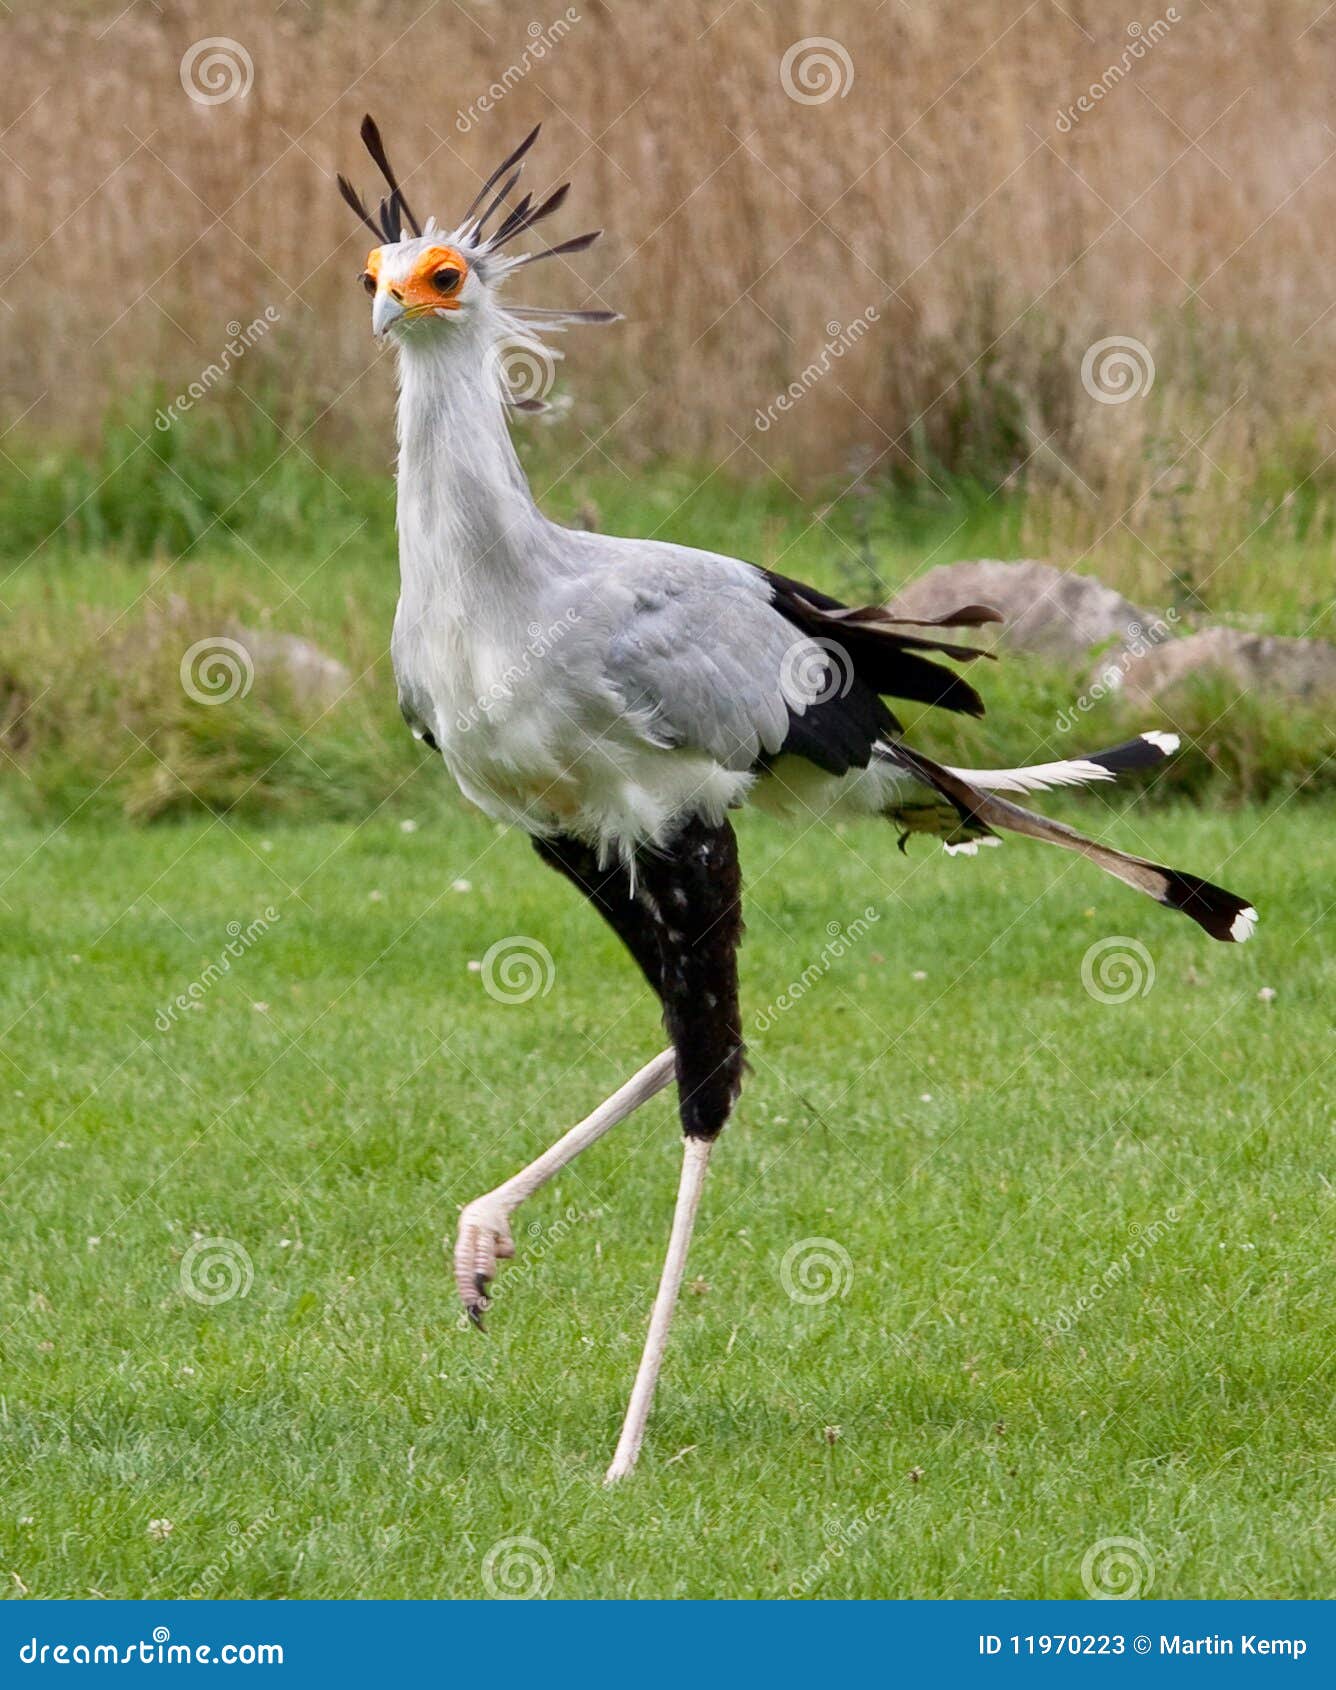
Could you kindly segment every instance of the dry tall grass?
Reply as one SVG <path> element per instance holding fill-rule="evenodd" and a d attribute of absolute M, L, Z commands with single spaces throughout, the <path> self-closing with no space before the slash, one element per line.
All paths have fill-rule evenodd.
<path fill-rule="evenodd" d="M 152 5 L 22 6 L 2 24 L 7 75 L 0 93 L 5 419 L 86 429 L 114 395 L 154 379 L 171 396 L 217 355 L 228 330 L 274 306 L 281 321 L 243 361 L 243 383 L 279 378 L 297 413 L 316 409 L 329 436 L 384 460 L 390 383 L 369 338 L 366 303 L 354 282 L 367 242 L 333 189 L 336 167 L 369 188 L 374 173 L 356 138 L 363 110 L 378 114 L 419 211 L 457 212 L 486 168 L 538 117 L 546 132 L 530 173 L 576 184 L 562 230 L 605 224 L 607 240 L 570 264 L 533 271 L 530 298 L 619 307 L 625 324 L 568 338 L 576 423 L 624 465 L 665 450 L 746 470 L 832 470 L 856 458 L 940 478 L 944 469 L 1037 474 L 1117 499 L 1213 475 L 1212 461 L 1249 480 L 1277 465 L 1285 486 L 1324 461 L 1336 395 L 1336 133 L 1329 94 L 1336 70 L 1336 15 L 1317 0 L 1186 0 L 1140 14 L 1096 0 L 909 0 L 905 3 L 574 0 L 579 19 L 535 61 L 533 32 L 563 16 L 558 0 L 531 8 L 421 0 Z M 1079 380 L 1084 349 L 1107 335 L 1134 336 L 1152 351 L 1157 379 L 1140 400 L 1095 404 Z M 185 97 L 179 65 L 193 42 L 225 34 L 243 45 L 255 69 L 248 95 L 208 106 Z M 780 85 L 784 50 L 809 36 L 833 38 L 847 54 L 853 82 L 825 103 L 798 103 Z M 871 306 L 879 320 L 785 416 L 759 430 L 755 414 Z M 1056 120 L 1109 66 L 1129 69 L 1074 125 Z M 509 69 L 512 85 L 490 112 L 459 119 Z"/>

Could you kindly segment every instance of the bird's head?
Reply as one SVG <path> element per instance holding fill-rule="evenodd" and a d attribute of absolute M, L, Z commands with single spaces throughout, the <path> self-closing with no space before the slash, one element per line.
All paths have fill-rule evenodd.
<path fill-rule="evenodd" d="M 485 180 L 458 224 L 447 230 L 431 217 L 422 225 L 411 211 L 386 154 L 377 125 L 368 114 L 360 135 L 390 190 L 373 215 L 347 179 L 340 174 L 337 183 L 346 202 L 377 239 L 360 274 L 361 285 L 372 300 L 372 330 L 377 337 L 391 336 L 402 345 L 420 337 L 457 335 L 468 326 L 480 327 L 486 341 L 519 340 L 536 346 L 538 334 L 574 323 L 604 323 L 617 320 L 617 312 L 502 307 L 498 295 L 503 282 L 516 270 L 539 260 L 575 253 L 593 244 L 603 232 L 598 229 L 535 252 L 516 253 L 503 250 L 563 205 L 571 184 L 562 184 L 535 204 L 532 194 L 513 199 L 528 154 L 540 132 L 536 126 Z"/>

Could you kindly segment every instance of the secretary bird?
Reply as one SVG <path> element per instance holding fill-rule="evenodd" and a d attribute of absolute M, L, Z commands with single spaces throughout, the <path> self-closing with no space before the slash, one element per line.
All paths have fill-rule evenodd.
<path fill-rule="evenodd" d="M 410 210 L 370 116 L 361 135 L 389 188 L 374 216 L 342 175 L 339 189 L 376 240 L 362 273 L 375 335 L 393 340 L 399 374 L 397 515 L 401 586 L 391 645 L 401 709 L 414 735 L 439 754 L 465 795 L 487 813 L 530 834 L 540 857 L 574 884 L 618 934 L 660 1000 L 670 1045 L 528 1167 L 461 1211 L 454 1263 L 459 1296 L 479 1327 L 498 1260 L 515 1254 L 509 1219 L 516 1207 L 582 1151 L 675 1079 L 685 1151 L 669 1242 L 643 1353 L 607 1482 L 632 1472 L 641 1447 L 711 1151 L 738 1097 L 745 1063 L 735 958 L 742 931 L 740 870 L 729 812 L 748 802 L 787 814 L 870 813 L 886 817 L 904 838 L 921 831 L 966 854 L 1009 830 L 1071 850 L 1226 942 L 1248 939 L 1257 914 L 1244 900 L 1193 875 L 1125 854 L 998 796 L 1106 780 L 1171 755 L 1177 738 L 1153 732 L 1091 757 L 986 772 L 945 767 L 907 745 L 886 696 L 981 716 L 978 692 L 940 663 L 985 655 L 916 630 L 1000 621 L 997 611 L 971 604 L 933 623 L 905 621 L 878 607 L 852 608 L 798 581 L 720 554 L 560 527 L 538 510 L 512 445 L 501 351 L 515 344 L 548 356 L 539 336 L 578 323 L 610 323 L 616 313 L 502 305 L 502 285 L 520 267 L 589 247 L 601 230 L 523 255 L 504 250 L 563 204 L 570 185 L 512 200 L 536 127 L 491 173 L 456 226 L 420 225 Z"/>

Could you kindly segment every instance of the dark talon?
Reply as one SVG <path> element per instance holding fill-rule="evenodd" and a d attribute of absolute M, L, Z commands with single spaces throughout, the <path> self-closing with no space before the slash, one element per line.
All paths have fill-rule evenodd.
<path fill-rule="evenodd" d="M 483 1308 L 481 1304 L 468 1304 L 467 1313 L 470 1323 L 479 1331 L 485 1334 L 486 1330 L 483 1320 Z"/>

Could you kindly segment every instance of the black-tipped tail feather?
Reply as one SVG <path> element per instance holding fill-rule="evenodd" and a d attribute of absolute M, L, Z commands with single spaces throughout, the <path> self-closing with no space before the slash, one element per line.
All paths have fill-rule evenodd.
<path fill-rule="evenodd" d="M 1164 906 L 1182 911 L 1214 938 L 1226 942 L 1244 942 L 1251 936 L 1258 913 L 1245 899 L 1194 875 L 1149 862 L 1091 839 L 1072 828 L 973 786 L 956 772 L 947 769 L 896 741 L 886 748 L 886 754 L 916 778 L 942 794 L 960 815 L 963 833 L 975 839 L 988 836 L 999 829 L 1024 835 L 1079 853 L 1110 874 Z"/>

